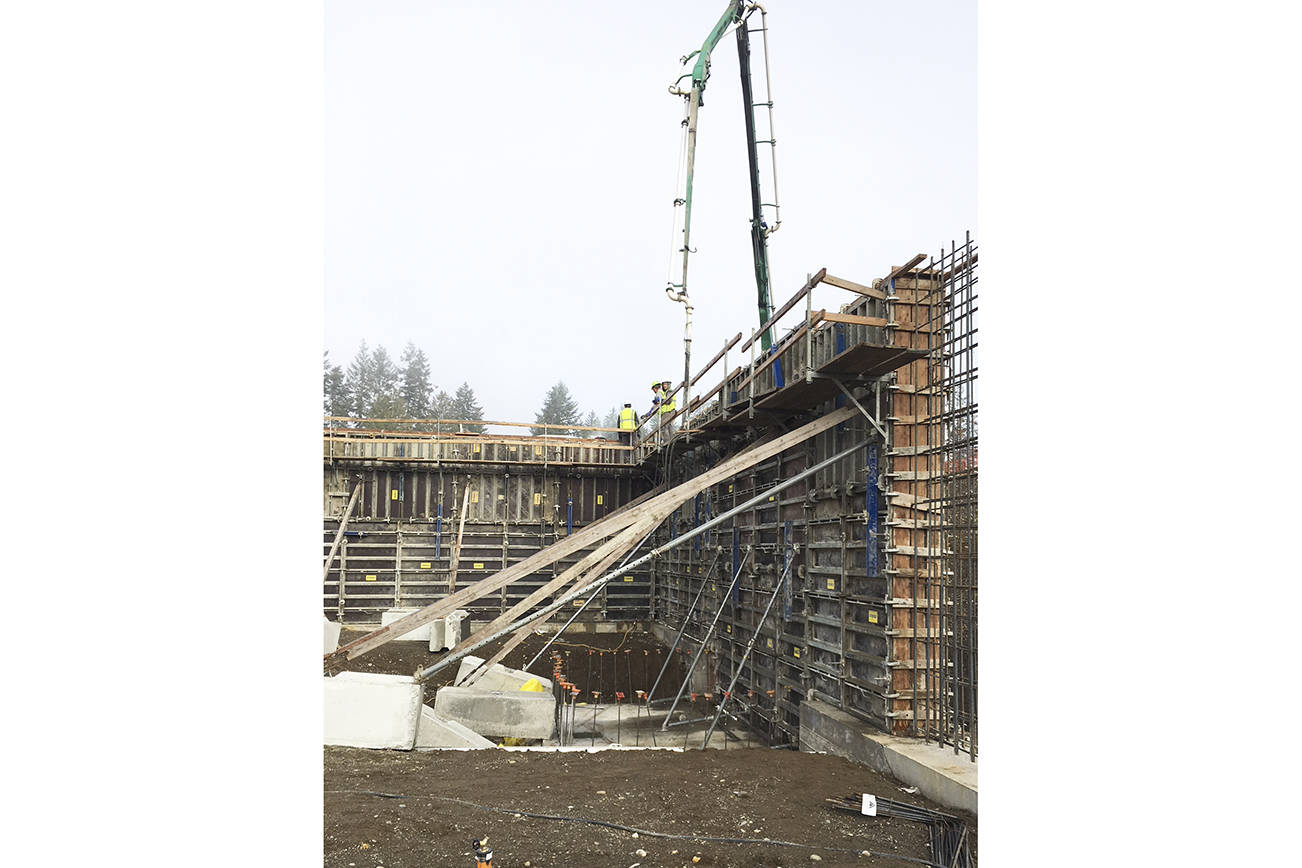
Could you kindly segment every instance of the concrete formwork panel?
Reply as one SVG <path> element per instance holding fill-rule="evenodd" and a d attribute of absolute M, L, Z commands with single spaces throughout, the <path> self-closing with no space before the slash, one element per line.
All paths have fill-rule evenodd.
<path fill-rule="evenodd" d="M 422 686 L 409 676 L 368 673 L 345 672 L 324 679 L 324 745 L 411 750 L 415 744 L 422 705 Z"/>
<path fill-rule="evenodd" d="M 552 694 L 521 691 L 491 691 L 476 687 L 441 687 L 435 697 L 434 710 L 439 716 L 459 722 L 480 735 L 495 737 L 535 738 L 542 739 L 550 737 L 554 728 L 556 704 Z"/>

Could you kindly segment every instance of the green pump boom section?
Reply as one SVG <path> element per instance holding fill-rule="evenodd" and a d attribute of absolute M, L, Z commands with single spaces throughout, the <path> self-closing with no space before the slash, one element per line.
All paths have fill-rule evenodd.
<path fill-rule="evenodd" d="M 682 59 L 684 63 L 695 57 L 696 61 L 690 74 L 692 85 L 689 93 L 671 87 L 671 92 L 688 97 L 688 151 L 684 207 L 682 283 L 677 286 L 685 296 L 693 190 L 695 137 L 697 113 L 703 102 L 703 93 L 708 79 L 711 53 L 731 25 L 737 24 L 736 33 L 740 69 L 752 206 L 751 221 L 752 250 L 761 328 L 769 323 L 773 311 L 771 299 L 767 243 L 768 229 L 763 219 L 753 113 L 749 35 L 745 19 L 746 9 L 744 0 L 735 0 L 730 3 L 698 51 Z M 771 329 L 766 328 L 761 335 L 761 348 L 766 352 L 771 348 Z"/>

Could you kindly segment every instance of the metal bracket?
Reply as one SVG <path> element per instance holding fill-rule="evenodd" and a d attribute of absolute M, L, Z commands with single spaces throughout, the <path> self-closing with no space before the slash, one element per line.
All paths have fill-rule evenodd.
<path fill-rule="evenodd" d="M 811 376 L 830 380 L 835 383 L 853 404 L 881 435 L 885 441 L 887 437 L 887 432 L 880 424 L 859 402 L 841 380 L 834 376 L 822 373 L 813 373 Z"/>

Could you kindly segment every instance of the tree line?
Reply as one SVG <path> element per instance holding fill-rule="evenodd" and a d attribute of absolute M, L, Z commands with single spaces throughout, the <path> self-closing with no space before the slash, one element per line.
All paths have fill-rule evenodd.
<path fill-rule="evenodd" d="M 348 367 L 332 363 L 327 349 L 323 355 L 323 407 L 325 415 L 352 419 L 423 420 L 433 419 L 464 420 L 459 430 L 469 433 L 483 433 L 485 425 L 467 424 L 486 417 L 471 385 L 464 381 L 450 394 L 432 383 L 432 369 L 427 354 L 409 341 L 396 363 L 384 346 L 369 347 L 364 339 Z M 618 420 L 618 406 L 601 417 L 594 410 L 584 414 L 564 383 L 560 381 L 549 389 L 530 429 L 536 436 L 544 433 L 616 439 L 614 432 L 586 432 L 565 426 L 616 427 Z M 433 430 L 435 425 L 413 422 L 388 421 L 367 424 L 381 429 Z M 342 423 L 347 427 L 359 427 L 359 421 Z"/>

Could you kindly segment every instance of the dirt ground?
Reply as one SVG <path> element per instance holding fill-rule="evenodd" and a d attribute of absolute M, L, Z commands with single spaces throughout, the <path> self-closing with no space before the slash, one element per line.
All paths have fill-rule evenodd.
<path fill-rule="evenodd" d="M 412 868 L 430 866 L 474 866 L 470 841 L 487 836 L 499 868 L 706 866 L 713 868 L 814 865 L 841 866 L 929 864 L 929 835 L 925 826 L 900 819 L 858 816 L 833 809 L 823 799 L 868 792 L 894 801 L 946 810 L 928 800 L 901 790 L 902 784 L 841 758 L 758 747 L 711 751 L 685 750 L 571 752 L 510 750 L 400 752 L 327 747 L 324 756 L 324 865 L 328 868 Z M 558 648 L 571 654 L 567 676 L 586 689 L 645 689 L 663 661 L 664 650 L 649 634 L 568 634 Z M 438 658 L 418 643 L 392 643 L 349 664 L 350 669 L 408 674 Z M 518 667 L 540 648 L 543 640 L 533 636 L 504 662 Z M 976 857 L 976 820 L 968 815 L 970 851 Z M 543 658 L 534 670 L 550 677 L 550 663 Z M 675 679 L 665 678 L 675 691 L 684 665 Z M 644 677 L 639 656 L 644 656 L 648 673 Z M 586 671 L 591 648 L 592 674 Z"/>

